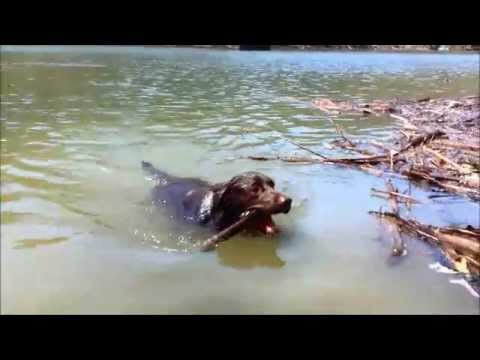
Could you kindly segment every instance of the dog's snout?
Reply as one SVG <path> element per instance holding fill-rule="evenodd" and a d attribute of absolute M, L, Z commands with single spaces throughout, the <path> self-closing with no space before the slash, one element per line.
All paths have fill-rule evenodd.
<path fill-rule="evenodd" d="M 278 199 L 278 202 L 283 209 L 283 212 L 286 213 L 291 209 L 292 199 L 282 195 L 280 195 Z"/>

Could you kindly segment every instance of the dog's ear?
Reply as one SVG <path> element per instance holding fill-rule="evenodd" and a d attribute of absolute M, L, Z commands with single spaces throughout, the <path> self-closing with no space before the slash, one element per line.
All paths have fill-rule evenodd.
<path fill-rule="evenodd" d="M 222 205 L 224 195 L 227 190 L 229 186 L 230 182 L 226 182 L 226 183 L 217 184 L 213 186 L 211 190 L 213 194 L 212 208 L 214 208 L 217 212 L 219 209 Z"/>
<path fill-rule="evenodd" d="M 206 194 L 203 198 L 199 210 L 199 221 L 204 224 L 210 221 L 213 215 L 220 215 L 222 209 L 221 204 L 223 196 L 227 188 L 228 184 L 218 184 L 213 186 Z"/>

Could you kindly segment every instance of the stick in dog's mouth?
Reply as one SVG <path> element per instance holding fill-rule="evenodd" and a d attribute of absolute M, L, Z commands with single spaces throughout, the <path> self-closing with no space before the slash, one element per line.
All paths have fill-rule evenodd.
<path fill-rule="evenodd" d="M 290 205 L 287 209 L 278 209 L 274 213 L 268 212 L 261 206 L 253 206 L 242 213 L 236 222 L 205 241 L 199 247 L 201 251 L 208 251 L 216 247 L 218 243 L 227 240 L 244 229 L 253 228 L 254 230 L 258 230 L 267 235 L 273 235 L 279 232 L 278 228 L 272 218 L 272 214 L 284 213 L 288 213 L 290 209 Z"/>
<path fill-rule="evenodd" d="M 259 210 L 257 210 L 255 214 L 251 216 L 251 217 L 246 226 L 247 230 L 257 230 L 267 235 L 273 235 L 279 232 L 278 228 L 273 220 L 272 215 L 266 212 Z M 253 211 L 255 210 L 250 210 Z"/>
<path fill-rule="evenodd" d="M 256 210 L 256 214 L 252 216 L 249 222 L 250 227 L 263 233 L 267 235 L 273 235 L 279 232 L 279 230 L 272 217 L 272 215 L 283 213 L 286 214 L 290 211 L 291 203 L 288 203 L 269 208 L 268 209 L 260 205 L 256 205 L 249 208 L 246 212 Z"/>
<path fill-rule="evenodd" d="M 226 240 L 233 236 L 245 228 L 245 225 L 247 221 L 257 214 L 259 210 L 255 209 L 251 210 L 248 210 L 244 212 L 236 222 L 205 241 L 200 245 L 200 251 L 207 251 L 211 250 L 216 247 L 218 243 Z"/>

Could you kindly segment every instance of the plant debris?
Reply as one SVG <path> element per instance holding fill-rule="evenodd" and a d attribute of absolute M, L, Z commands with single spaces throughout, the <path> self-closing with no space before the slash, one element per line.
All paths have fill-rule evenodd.
<path fill-rule="evenodd" d="M 432 190 L 442 193 L 434 196 L 460 196 L 480 204 L 480 96 L 466 96 L 458 98 L 446 98 L 432 99 L 428 97 L 415 100 L 379 100 L 368 103 L 316 99 L 311 104 L 328 115 L 344 113 L 362 114 L 366 116 L 388 115 L 398 121 L 398 127 L 393 135 L 393 141 L 386 144 L 375 141 L 355 141 L 347 137 L 342 129 L 329 118 L 334 125 L 340 138 L 333 141 L 330 145 L 356 155 L 337 158 L 332 158 L 289 140 L 294 145 L 310 153 L 312 157 L 284 156 L 248 156 L 249 159 L 260 161 L 278 160 L 290 163 L 325 164 L 353 167 L 377 176 L 398 177 L 409 180 L 414 183 L 428 184 Z M 456 227 L 439 227 L 423 224 L 413 219 L 407 219 L 400 214 L 400 203 L 409 207 L 422 203 L 408 195 L 400 193 L 388 180 L 386 190 L 372 189 L 373 195 L 388 199 L 392 212 L 370 212 L 386 220 L 390 224 L 389 231 L 394 242 L 392 255 L 398 256 L 407 254 L 403 234 L 408 234 L 422 239 L 439 248 L 450 262 L 450 267 L 456 271 L 476 276 L 480 276 L 480 230 L 470 225 L 464 228 Z"/>

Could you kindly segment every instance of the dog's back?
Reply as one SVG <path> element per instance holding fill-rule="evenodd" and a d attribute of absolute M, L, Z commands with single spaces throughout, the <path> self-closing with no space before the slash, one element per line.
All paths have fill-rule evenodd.
<path fill-rule="evenodd" d="M 142 167 L 145 173 L 153 178 L 158 184 L 152 190 L 151 194 L 153 203 L 158 206 L 166 209 L 179 219 L 183 219 L 189 222 L 199 222 L 197 216 L 203 200 L 208 192 L 210 185 L 208 182 L 195 178 L 185 178 L 173 176 L 156 168 L 148 162 L 142 161 Z"/>

